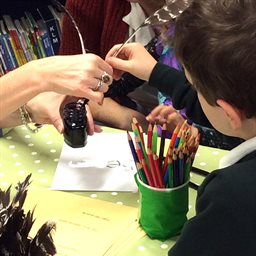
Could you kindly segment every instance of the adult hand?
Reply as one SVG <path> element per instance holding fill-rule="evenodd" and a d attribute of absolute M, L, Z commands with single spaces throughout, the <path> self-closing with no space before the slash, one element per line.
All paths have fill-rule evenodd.
<path fill-rule="evenodd" d="M 121 49 L 119 53 L 119 51 L 121 44 L 113 46 L 108 53 L 105 58 L 108 63 L 114 68 L 113 77 L 114 79 L 119 80 L 123 72 L 128 72 L 139 78 L 143 80 L 148 81 L 151 73 L 154 67 L 157 62 L 147 51 L 142 44 L 138 43 L 131 43 L 124 45 Z M 114 56 L 118 52 L 117 58 Z"/>
<path fill-rule="evenodd" d="M 52 92 L 46 92 L 42 93 L 35 97 L 26 104 L 27 111 L 28 111 L 33 121 L 40 124 L 51 124 L 61 133 L 63 133 L 64 127 L 62 119 L 62 115 L 63 109 L 66 104 L 77 100 L 77 98 L 62 95 Z M 87 131 L 88 135 L 92 135 L 96 132 L 100 132 L 102 131 L 100 127 L 95 125 L 94 124 L 92 116 L 89 108 L 86 104 L 87 118 Z"/>
<path fill-rule="evenodd" d="M 40 92 L 53 91 L 60 94 L 76 96 L 77 97 L 84 97 L 96 102 L 102 103 L 104 97 L 103 93 L 107 91 L 109 86 L 112 82 L 112 75 L 113 71 L 111 66 L 98 56 L 93 54 L 86 54 L 63 56 L 54 56 L 33 61 L 32 61 L 25 65 L 31 76 L 36 75 L 35 82 L 40 82 Z M 107 73 L 109 77 L 108 81 L 102 81 L 102 76 Z"/>

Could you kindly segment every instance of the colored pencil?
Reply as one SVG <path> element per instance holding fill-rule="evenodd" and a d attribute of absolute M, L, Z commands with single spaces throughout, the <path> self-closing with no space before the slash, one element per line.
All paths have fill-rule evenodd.
<path fill-rule="evenodd" d="M 147 143 L 145 146 L 142 128 L 136 119 L 137 118 L 133 118 L 132 126 L 135 143 L 127 130 L 127 136 L 129 144 L 137 170 L 138 175 L 143 182 L 153 187 L 162 188 L 170 188 L 179 186 L 189 180 L 189 176 L 192 168 L 192 164 L 199 144 L 200 136 L 199 134 L 192 134 L 190 126 L 188 126 L 186 120 L 181 124 L 183 125 L 178 124 L 172 134 L 169 145 L 166 146 L 166 139 L 167 125 L 165 122 L 161 128 L 161 135 L 159 151 L 157 155 L 158 139 L 158 129 L 157 125 L 149 124 L 147 131 Z M 202 175 L 208 172 L 201 171 L 194 170 Z M 166 149 L 166 155 L 164 155 Z"/>
<path fill-rule="evenodd" d="M 174 153 L 172 157 L 173 163 L 173 185 L 174 187 L 179 186 L 179 163 L 177 155 Z"/>
<path fill-rule="evenodd" d="M 162 169 L 165 170 L 167 169 L 168 162 L 168 158 L 171 154 L 172 149 L 173 148 L 169 147 L 166 154 L 164 161 L 164 163 Z"/>
<path fill-rule="evenodd" d="M 189 181 L 190 175 L 191 165 L 192 165 L 191 161 L 191 157 L 189 156 L 186 161 L 185 166 L 185 170 L 184 181 L 185 183 L 188 179 Z"/>
<path fill-rule="evenodd" d="M 158 182 L 160 188 L 164 188 L 164 184 L 163 180 L 162 171 L 160 169 L 159 159 L 156 154 L 153 154 L 154 168 L 157 181 L 157 184 Z"/>
<path fill-rule="evenodd" d="M 147 163 L 148 165 L 148 158 L 147 153 L 145 147 L 145 146 L 142 142 L 140 138 L 141 137 L 135 137 L 135 140 L 137 148 L 136 149 L 140 148 L 142 152 L 144 160 L 145 159 Z"/>
<path fill-rule="evenodd" d="M 175 143 L 177 135 L 178 135 L 180 129 L 180 125 L 178 124 L 174 130 L 172 134 L 170 142 L 170 146 L 168 147 L 174 148 Z"/>
<path fill-rule="evenodd" d="M 178 160 L 179 158 L 179 184 L 182 184 L 184 181 L 185 172 L 184 167 L 185 167 L 184 162 L 184 156 L 182 152 L 183 151 L 179 151 Z"/>
<path fill-rule="evenodd" d="M 149 185 L 153 187 L 155 187 L 154 181 L 150 170 L 144 158 L 142 161 L 142 163 L 143 169 L 147 179 Z"/>
<path fill-rule="evenodd" d="M 161 139 L 160 143 L 159 156 L 159 161 L 161 168 L 163 165 L 164 151 L 166 136 L 166 131 L 167 127 L 166 123 L 164 123 L 161 130 Z"/>
<path fill-rule="evenodd" d="M 135 145 L 137 155 L 139 159 L 139 162 L 142 163 L 142 161 L 144 158 L 143 153 L 137 141 Z"/>
<path fill-rule="evenodd" d="M 143 181 L 145 184 L 149 184 L 144 171 L 143 167 L 141 163 L 137 162 L 136 164 L 137 172 L 142 182 Z"/>
<path fill-rule="evenodd" d="M 151 126 L 154 126 L 150 123 L 149 122 L 147 133 L 147 148 L 152 148 L 152 133 L 153 127 Z"/>
<path fill-rule="evenodd" d="M 156 172 L 155 167 L 153 156 L 151 149 L 147 149 L 147 152 L 150 165 L 149 165 L 151 172 L 151 173 L 155 187 L 160 187 L 160 185 L 158 181 Z"/>
<path fill-rule="evenodd" d="M 139 159 L 137 154 L 136 151 L 135 147 L 133 143 L 132 137 L 130 135 L 128 131 L 127 132 L 128 141 L 132 154 L 133 158 L 135 163 L 139 162 Z"/>
<path fill-rule="evenodd" d="M 167 171 L 168 169 L 168 187 L 171 188 L 173 187 L 173 165 L 171 157 L 169 157 Z"/>
<path fill-rule="evenodd" d="M 157 152 L 157 142 L 158 136 L 157 125 L 155 124 L 153 128 L 152 143 L 152 149 L 151 147 L 152 152 L 156 154 Z"/>
<path fill-rule="evenodd" d="M 184 131 L 185 129 L 186 131 L 187 120 L 185 120 L 181 126 L 179 131 L 177 135 L 174 143 L 174 147 L 177 148 L 178 148 L 182 135 Z"/>
<path fill-rule="evenodd" d="M 134 118 L 133 116 L 132 121 L 136 127 L 138 131 L 138 133 L 143 144 L 144 144 L 144 140 L 143 131 L 141 126 L 135 117 Z"/>

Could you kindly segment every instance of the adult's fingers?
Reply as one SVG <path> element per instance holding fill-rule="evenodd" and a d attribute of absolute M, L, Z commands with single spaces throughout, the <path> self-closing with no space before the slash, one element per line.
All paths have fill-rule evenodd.
<path fill-rule="evenodd" d="M 60 115 L 59 116 L 54 118 L 54 119 L 51 120 L 51 122 L 55 128 L 56 128 L 58 132 L 62 134 L 64 130 L 64 126 L 63 121 Z"/>
<path fill-rule="evenodd" d="M 94 123 L 92 115 L 88 105 L 85 105 L 85 106 L 87 113 L 87 134 L 89 135 L 93 135 L 94 133 Z"/>

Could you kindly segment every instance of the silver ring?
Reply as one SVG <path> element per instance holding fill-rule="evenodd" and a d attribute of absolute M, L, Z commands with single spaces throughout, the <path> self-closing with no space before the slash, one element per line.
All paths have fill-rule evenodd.
<path fill-rule="evenodd" d="M 105 71 L 101 77 L 101 81 L 104 83 L 109 83 L 111 79 L 109 74 L 106 72 Z"/>
<path fill-rule="evenodd" d="M 101 89 L 100 88 L 103 86 L 103 81 L 101 80 L 100 79 L 97 85 L 93 90 L 93 91 L 97 91 Z"/>

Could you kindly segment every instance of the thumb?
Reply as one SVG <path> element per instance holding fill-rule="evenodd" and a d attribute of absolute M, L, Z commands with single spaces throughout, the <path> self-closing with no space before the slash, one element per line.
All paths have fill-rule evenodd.
<path fill-rule="evenodd" d="M 58 115 L 58 116 L 51 120 L 53 125 L 58 131 L 61 135 L 62 134 L 64 130 L 64 126 L 63 121 L 60 115 Z"/>
<path fill-rule="evenodd" d="M 125 61 L 118 58 L 113 57 L 109 57 L 107 60 L 108 63 L 112 66 L 113 70 L 113 75 L 112 75 L 114 80 L 119 80 L 122 76 L 125 70 L 126 71 L 127 71 L 126 64 L 125 66 L 126 62 Z"/>
<path fill-rule="evenodd" d="M 107 60 L 108 63 L 115 69 L 121 70 L 122 71 L 129 72 L 129 67 L 128 62 L 127 60 L 123 60 L 119 58 L 111 57 L 110 56 Z"/>

